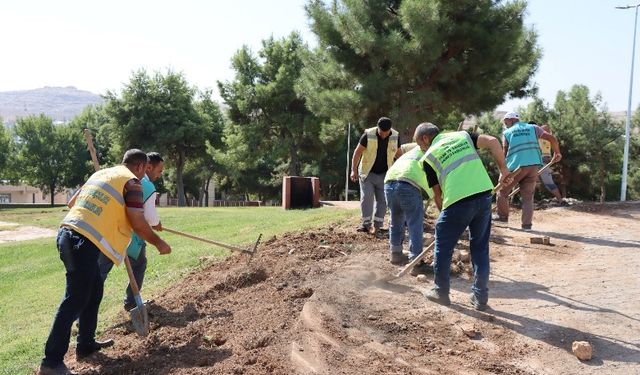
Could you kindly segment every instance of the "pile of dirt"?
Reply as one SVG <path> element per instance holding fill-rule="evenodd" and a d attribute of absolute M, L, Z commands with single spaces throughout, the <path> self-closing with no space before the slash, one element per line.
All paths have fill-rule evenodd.
<path fill-rule="evenodd" d="M 213 264 L 205 260 L 202 269 L 189 275 L 181 282 L 155 298 L 157 302 L 149 306 L 151 332 L 147 338 L 141 338 L 132 331 L 127 314 L 123 313 L 120 322 L 107 330 L 103 337 L 114 338 L 116 345 L 78 363 L 73 354 L 68 354 L 67 364 L 84 374 L 272 374 L 318 373 L 349 374 L 378 373 L 427 374 L 445 373 L 468 374 L 530 374 L 517 365 L 519 359 L 532 349 L 516 341 L 513 332 L 492 323 L 492 317 L 472 310 L 470 306 L 455 306 L 465 314 L 451 314 L 449 309 L 426 301 L 420 292 L 432 286 L 409 276 L 386 282 L 399 269 L 387 262 L 388 241 L 348 228 L 328 228 L 311 232 L 293 233 L 271 238 L 261 245 L 248 266 L 246 256 L 234 256 Z M 452 268 L 464 274 L 470 267 L 457 255 Z M 468 242 L 461 241 L 460 250 L 468 247 Z"/>

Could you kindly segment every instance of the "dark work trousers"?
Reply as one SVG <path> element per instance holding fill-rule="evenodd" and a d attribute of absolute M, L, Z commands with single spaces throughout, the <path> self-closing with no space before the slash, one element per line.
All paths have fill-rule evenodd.
<path fill-rule="evenodd" d="M 75 320 L 79 319 L 79 328 L 77 340 L 78 347 L 89 346 L 95 342 L 98 312 L 103 295 L 103 284 L 98 267 L 98 257 L 101 253 L 97 246 L 80 234 L 68 228 L 63 227 L 59 230 L 57 238 L 57 247 L 66 271 L 66 285 L 65 294 L 56 314 L 50 333 L 45 346 L 45 356 L 42 361 L 42 365 L 49 367 L 56 367 L 62 363 L 69 346 L 72 325 Z"/>
<path fill-rule="evenodd" d="M 136 259 L 129 257 L 129 259 L 134 276 L 139 289 L 141 291 L 147 266 L 146 247 L 146 243 L 144 243 L 141 248 L 138 258 Z M 105 281 L 109 273 L 113 267 L 113 262 L 103 254 L 101 254 L 98 261 L 101 277 L 103 282 Z M 130 285 L 128 285 L 123 302 L 125 306 L 133 306 L 136 304 Z"/>

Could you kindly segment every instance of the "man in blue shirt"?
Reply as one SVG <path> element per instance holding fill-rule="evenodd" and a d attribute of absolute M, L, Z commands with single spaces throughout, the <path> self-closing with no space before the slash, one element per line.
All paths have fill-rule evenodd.
<path fill-rule="evenodd" d="M 158 152 L 151 152 L 147 154 L 149 161 L 145 176 L 141 180 L 143 194 L 144 212 L 145 219 L 154 230 L 158 231 L 162 231 L 162 227 L 155 205 L 157 193 L 155 185 L 152 183 L 160 177 L 164 169 L 164 161 Z M 140 290 L 141 290 L 147 265 L 146 248 L 145 240 L 134 234 L 130 243 L 127 249 L 127 254 L 131 264 L 134 276 Z M 101 275 L 103 280 L 106 280 L 108 274 L 114 264 L 105 256 L 101 255 L 98 261 Z M 136 307 L 136 304 L 130 286 L 126 288 L 126 296 L 124 300 L 124 309 L 128 311 Z"/>

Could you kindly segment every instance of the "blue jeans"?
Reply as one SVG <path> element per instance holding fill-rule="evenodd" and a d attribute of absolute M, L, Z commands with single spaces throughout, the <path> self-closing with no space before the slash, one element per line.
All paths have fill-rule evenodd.
<path fill-rule="evenodd" d="M 61 364 L 69 346 L 72 325 L 75 320 L 79 319 L 79 327 L 77 341 L 78 347 L 93 345 L 95 341 L 95 335 L 99 307 L 103 296 L 103 282 L 100 276 L 98 266 L 98 257 L 101 252 L 93 243 L 79 233 L 67 228 L 60 228 L 56 241 L 60 258 L 64 265 L 66 272 L 66 287 L 64 297 L 55 316 L 53 324 L 45 346 L 45 356 L 42 361 L 43 366 L 55 367 Z"/>
<path fill-rule="evenodd" d="M 448 295 L 450 288 L 450 266 L 454 248 L 465 229 L 469 227 L 470 239 L 470 251 L 474 274 L 472 290 L 479 303 L 488 303 L 488 285 L 490 268 L 489 255 L 489 240 L 491 228 L 491 194 L 487 193 L 474 198 L 457 202 L 442 211 L 436 223 L 434 258 L 435 288 L 440 295 Z"/>
<path fill-rule="evenodd" d="M 146 243 L 142 245 L 141 250 L 137 259 L 129 258 L 132 268 L 133 273 L 139 289 L 142 289 L 147 263 L 146 252 Z M 105 281 L 109 273 L 113 267 L 113 262 L 103 254 L 100 254 L 98 261 L 101 277 L 103 282 Z M 124 301 L 124 305 L 133 305 L 136 303 L 132 293 L 130 285 L 127 286 Z"/>
<path fill-rule="evenodd" d="M 399 181 L 391 181 L 385 184 L 384 188 L 387 204 L 390 210 L 390 228 L 389 232 L 390 244 L 390 251 L 396 253 L 402 251 L 402 244 L 404 239 L 405 229 L 405 222 L 409 230 L 410 248 L 410 259 L 412 259 L 420 254 L 423 250 L 423 233 L 424 209 L 422 197 L 420 190 L 407 182 Z"/>

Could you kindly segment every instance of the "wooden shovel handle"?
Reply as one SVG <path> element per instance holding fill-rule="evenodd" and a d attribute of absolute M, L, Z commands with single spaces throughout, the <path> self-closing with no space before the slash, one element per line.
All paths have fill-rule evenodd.
<path fill-rule="evenodd" d="M 129 279 L 129 283 L 131 288 L 132 293 L 134 296 L 139 295 L 139 288 L 134 275 L 130 261 L 128 255 L 124 254 L 124 261 L 127 271 Z"/>

